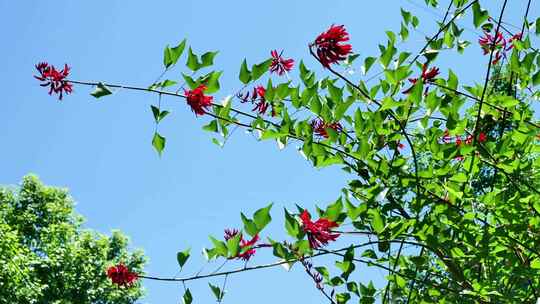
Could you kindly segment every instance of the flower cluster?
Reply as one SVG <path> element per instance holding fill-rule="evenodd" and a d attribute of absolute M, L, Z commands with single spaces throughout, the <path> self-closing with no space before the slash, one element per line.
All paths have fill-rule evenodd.
<path fill-rule="evenodd" d="M 456 147 L 459 147 L 463 145 L 471 145 L 473 141 L 473 137 L 472 135 L 468 135 L 464 137 L 462 136 L 455 136 L 455 138 L 451 137 L 448 130 L 445 130 L 445 131 L 442 138 L 442 142 L 447 144 L 452 142 L 455 143 Z M 483 132 L 479 132 L 477 140 L 481 143 L 487 141 L 487 135 Z M 464 159 L 463 156 L 459 155 L 455 157 L 455 159 L 460 161 Z"/>
<path fill-rule="evenodd" d="M 54 93 L 59 95 L 59 100 L 62 100 L 63 96 L 63 93 L 68 94 L 72 93 L 72 84 L 67 81 L 66 78 L 70 72 L 70 68 L 66 63 L 62 70 L 57 70 L 54 66 L 44 62 L 41 63 L 39 63 L 35 66 L 40 75 L 34 75 L 35 78 L 42 82 L 39 86 L 49 87 L 49 95 L 53 95 L 51 94 Z"/>
<path fill-rule="evenodd" d="M 277 50 L 273 50 L 272 52 L 271 50 L 272 61 L 269 69 L 271 73 L 274 72 L 281 76 L 292 69 L 294 64 L 294 60 L 292 59 L 284 59 L 282 56 L 283 50 L 282 52 L 278 54 Z"/>
<path fill-rule="evenodd" d="M 450 135 L 448 130 L 445 130 L 444 135 L 443 133 L 442 141 L 445 143 L 449 143 L 453 142 L 457 145 L 455 146 L 461 146 L 464 142 L 467 146 L 468 145 L 472 144 L 473 139 L 473 135 L 467 135 L 466 137 L 460 136 L 456 136 L 454 140 Z M 484 132 L 480 132 L 478 136 L 478 141 L 480 142 L 484 142 L 487 140 L 487 136 Z"/>
<path fill-rule="evenodd" d="M 326 129 L 332 129 L 336 131 L 337 132 L 342 130 L 342 127 L 340 123 L 336 122 L 332 123 L 328 123 L 323 120 L 319 118 L 312 120 L 311 125 L 313 131 L 316 135 L 321 136 L 328 139 L 329 135 Z"/>
<path fill-rule="evenodd" d="M 204 93 L 207 87 L 203 83 L 196 88 L 192 90 L 184 90 L 185 96 L 186 94 L 186 99 L 188 104 L 196 115 L 204 115 L 209 107 L 211 107 L 213 100 L 213 96 L 206 96 Z"/>
<path fill-rule="evenodd" d="M 248 241 L 244 239 L 242 233 L 240 236 L 240 251 L 236 257 L 233 258 L 241 259 L 248 262 L 250 258 L 256 253 L 256 249 L 254 247 L 259 240 L 259 236 L 255 235 L 252 239 Z M 235 229 L 226 229 L 224 233 L 224 239 L 227 241 L 232 238 L 236 237 L 240 232 Z"/>
<path fill-rule="evenodd" d="M 514 35 L 507 40 L 500 31 L 494 35 L 493 35 L 488 32 L 484 32 L 484 36 L 479 39 L 478 42 L 483 51 L 483 54 L 486 55 L 493 51 L 494 57 L 492 61 L 493 64 L 497 64 L 501 58 L 506 57 L 506 52 L 512 49 L 514 46 L 513 42 L 522 39 L 522 33 L 518 33 Z"/>
<path fill-rule="evenodd" d="M 428 70 L 427 64 L 423 64 L 422 69 L 422 73 L 420 77 L 421 78 L 423 83 L 428 84 L 433 81 L 439 74 L 439 69 L 436 67 L 432 67 L 432 68 Z M 410 92 L 418 80 L 420 78 L 409 78 L 408 81 L 414 85 L 409 88 L 402 92 L 405 94 L 411 93 Z M 426 87 L 424 94 L 427 94 L 428 90 L 428 87 Z"/>
<path fill-rule="evenodd" d="M 117 284 L 118 286 L 131 287 L 138 278 L 137 273 L 131 272 L 126 266 L 122 264 L 117 264 L 119 265 L 109 267 L 107 271 L 107 275 L 111 280 L 113 284 Z"/>
<path fill-rule="evenodd" d="M 327 31 L 320 34 L 316 39 L 312 45 L 316 47 L 316 52 L 319 60 L 324 67 L 328 68 L 332 64 L 346 59 L 346 56 L 352 52 L 352 46 L 349 44 L 342 44 L 342 42 L 349 41 L 349 35 L 343 25 L 338 26 L 332 25 Z"/>
<path fill-rule="evenodd" d="M 238 97 L 242 103 L 249 102 L 255 105 L 252 111 L 256 111 L 259 115 L 264 115 L 271 104 L 265 100 L 266 89 L 260 85 L 255 87 L 254 87 L 250 97 L 249 91 L 244 95 L 239 94 Z M 274 108 L 272 107 L 271 114 L 273 118 L 276 114 Z"/>
<path fill-rule="evenodd" d="M 310 213 L 306 210 L 301 213 L 300 218 L 302 222 L 302 227 L 304 231 L 307 235 L 310 246 L 313 250 L 327 245 L 331 241 L 335 241 L 339 235 L 338 233 L 334 233 L 330 230 L 339 226 L 338 224 L 332 221 L 325 218 L 321 218 L 314 222 L 311 219 Z"/>

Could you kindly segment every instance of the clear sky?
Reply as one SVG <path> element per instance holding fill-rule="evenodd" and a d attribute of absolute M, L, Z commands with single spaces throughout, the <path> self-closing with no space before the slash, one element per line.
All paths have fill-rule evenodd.
<path fill-rule="evenodd" d="M 296 152 L 297 143 L 280 152 L 275 142 L 258 142 L 249 134 L 239 130 L 222 149 L 212 143 L 210 134 L 200 129 L 208 118 L 196 118 L 184 103 L 171 98 L 163 98 L 163 107 L 173 112 L 160 126 L 161 133 L 167 137 L 167 148 L 162 158 L 158 157 L 150 143 L 154 127 L 149 105 L 157 102 L 157 96 L 126 91 L 98 100 L 88 95 L 90 88 L 76 86 L 74 94 L 59 102 L 32 78 L 34 64 L 42 60 L 61 67 L 65 62 L 73 67 L 71 79 L 92 80 L 147 86 L 161 73 L 163 47 L 186 38 L 196 52 L 219 50 L 215 68 L 225 71 L 217 100 L 236 91 L 240 85 L 236 75 L 244 56 L 252 63 L 267 59 L 271 49 L 285 50 L 283 55 L 297 59 L 305 58 L 308 66 L 320 68 L 307 54 L 307 44 L 331 24 L 345 24 L 350 32 L 354 51 L 364 56 L 378 54 L 377 43 L 385 43 L 385 29 L 400 30 L 399 5 L 422 17 L 420 31 L 412 33 L 410 50 L 419 50 L 423 33 L 431 34 L 441 11 L 421 9 L 424 5 L 422 0 L 378 1 L 205 1 L 74 1 L 64 0 L 48 1 L 0 0 L 0 30 L 3 41 L 0 53 L 4 59 L 2 81 L 3 100 L 0 115 L 0 140 L 3 144 L 0 174 L 0 184 L 17 184 L 26 173 L 35 173 L 47 184 L 69 188 L 77 203 L 77 211 L 87 218 L 86 227 L 108 234 L 111 229 L 120 229 L 131 237 L 132 247 L 143 248 L 150 259 L 145 271 L 151 275 L 172 276 L 178 273 L 175 253 L 192 246 L 193 256 L 183 275 L 193 274 L 204 262 L 200 249 L 211 246 L 207 235 L 221 236 L 224 228 L 241 226 L 239 211 L 250 213 L 274 201 L 274 220 L 264 236 L 284 239 L 282 207 L 293 208 L 295 203 L 309 208 L 331 202 L 337 198 L 348 177 L 338 167 L 316 170 Z M 322 297 L 299 267 L 288 273 L 282 267 L 229 276 L 224 303 L 321 303 Z M 484 73 L 482 67 L 487 60 L 476 45 L 477 33 L 467 30 L 466 35 L 474 42 L 465 56 L 441 61 L 441 69 L 445 77 L 448 67 L 465 74 L 464 81 L 471 81 Z M 148 296 L 139 303 L 178 303 L 183 289 L 179 284 L 144 281 Z M 211 295 L 207 283 L 199 280 L 189 284 L 197 303 L 209 303 Z M 357 279 L 365 282 L 371 280 L 380 281 L 384 273 L 363 268 L 355 273 Z M 514 24 L 527 1 L 512 1 L 508 15 Z M 251 265 L 276 261 L 271 256 L 261 255 L 252 260 Z M 182 68 L 169 74 L 165 78 L 179 80 Z M 242 267 L 241 262 L 229 262 L 226 268 Z M 222 279 L 211 279 L 212 284 L 222 284 Z M 214 270 L 218 265 L 210 265 L 205 271 Z M 530 11 L 539 12 L 537 2 Z"/>

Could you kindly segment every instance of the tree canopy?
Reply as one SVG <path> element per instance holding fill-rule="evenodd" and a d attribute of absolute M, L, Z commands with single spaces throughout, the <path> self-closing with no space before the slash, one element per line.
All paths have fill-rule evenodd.
<path fill-rule="evenodd" d="M 1 187 L 0 192 L 0 303 L 4 303 L 109 304 L 123 304 L 132 303 L 143 295 L 143 290 L 139 283 L 129 288 L 117 288 L 107 277 L 106 271 L 109 266 L 119 263 L 124 263 L 140 273 L 146 260 L 141 251 L 128 252 L 128 239 L 120 231 L 113 231 L 110 237 L 82 227 L 83 218 L 74 211 L 74 203 L 66 190 L 43 185 L 35 176 L 30 175 L 24 178 L 20 187 Z"/>

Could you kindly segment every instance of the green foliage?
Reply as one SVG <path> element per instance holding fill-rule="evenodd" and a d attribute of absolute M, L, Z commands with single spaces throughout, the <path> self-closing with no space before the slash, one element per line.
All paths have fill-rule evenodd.
<path fill-rule="evenodd" d="M 189 248 L 185 250 L 177 253 L 177 261 L 181 269 L 182 269 L 185 264 L 189 258 L 191 249 Z"/>
<path fill-rule="evenodd" d="M 115 230 L 110 237 L 91 231 L 81 229 L 82 217 L 76 214 L 73 209 L 74 203 L 65 190 L 44 186 L 35 176 L 26 176 L 18 189 L 3 187 L 0 192 L 0 303 L 119 303 L 132 303 L 143 295 L 139 282 L 130 288 L 119 288 L 111 283 L 105 272 L 108 267 L 122 262 L 135 272 L 141 273 L 145 259 L 140 251 L 129 253 L 127 249 L 127 237 Z"/>
<path fill-rule="evenodd" d="M 95 89 L 90 95 L 91 95 L 96 98 L 100 98 L 104 96 L 111 95 L 112 93 L 112 92 L 107 86 L 100 82 L 101 83 L 98 83 Z"/>
<path fill-rule="evenodd" d="M 175 47 L 171 48 L 167 45 L 164 50 L 163 63 L 166 69 L 176 64 L 183 52 L 185 48 L 186 43 L 186 39 L 184 39 Z"/>
<path fill-rule="evenodd" d="M 486 78 L 467 84 L 451 67 L 443 67 L 441 57 L 453 51 L 458 57 L 477 37 L 466 32 L 462 20 L 470 20 L 473 26 L 491 33 L 501 26 L 478 1 L 453 0 L 437 30 L 416 53 L 402 49 L 401 43 L 416 33 L 420 20 L 411 13 L 402 9 L 397 31 L 386 31 L 385 41 L 378 46 L 378 53 L 371 56 L 349 54 L 340 63 L 322 70 L 322 77 L 300 60 L 297 65 L 300 81 L 283 81 L 269 73 L 264 92 L 257 91 L 258 81 L 268 73 L 272 58 L 250 66 L 244 58 L 239 70 L 240 89 L 235 97 L 227 97 L 221 105 L 215 104 L 203 129 L 223 137 L 211 139 L 222 148 L 232 132 L 231 127 L 240 127 L 257 134 L 259 140 L 276 140 L 281 149 L 291 141 L 298 142 L 298 150 L 314 167 L 339 166 L 351 177 L 337 200 L 317 209 L 319 219 L 313 219 L 311 230 L 328 226 L 324 232 L 312 232 L 300 217 L 303 207 L 294 212 L 284 209 L 284 228 L 288 235 L 286 240 L 276 241 L 268 238 L 269 243 L 256 248 L 258 252 L 268 247 L 287 269 L 300 260 L 317 288 L 336 303 L 535 303 L 540 282 L 540 150 L 538 134 L 539 127 L 534 111 L 540 92 L 540 57 L 532 29 L 539 33 L 540 22 L 527 23 L 523 38 L 510 40 L 503 25 L 507 44 L 485 54 Z M 199 70 L 212 65 L 217 52 L 207 52 L 198 57 L 189 47 L 186 66 L 190 73 L 180 72 L 186 85 L 192 89 L 204 83 L 208 88 L 206 94 L 219 93 L 221 71 L 210 71 L 202 75 Z M 224 242 L 210 236 L 213 247 L 204 251 L 208 259 L 234 259 L 256 246 L 242 246 L 241 232 Z M 262 233 L 271 222 L 270 205 L 256 211 L 252 217 L 240 214 L 244 232 L 253 237 Z M 378 268 L 386 273 L 386 285 L 377 286 L 363 278 L 358 270 L 364 267 Z M 332 250 L 314 247 L 314 238 L 325 236 L 331 245 L 336 236 L 348 246 Z M 165 68 L 174 65 L 184 47 L 183 43 L 177 47 L 165 50 Z M 335 258 L 335 263 L 312 267 L 307 261 L 312 254 Z M 375 63 L 379 63 L 383 71 L 368 79 L 354 78 L 354 65 L 361 65 L 362 74 L 375 73 Z M 165 146 L 165 139 L 156 132 L 152 143 L 160 155 Z M 152 85 L 152 89 L 162 89 L 176 85 L 175 81 L 166 80 Z M 159 123 L 168 113 L 152 106 L 155 123 Z M 99 97 L 112 93 L 101 83 L 92 95 Z M 189 257 L 189 252 L 178 252 L 177 259 L 181 268 Z M 219 287 L 209 284 L 216 298 L 220 302 L 224 293 Z M 192 303 L 191 293 L 186 289 L 183 303 Z M 438 0 L 424 0 L 428 6 L 438 8 Z M 6 233 L 6 239 L 17 237 Z"/>
<path fill-rule="evenodd" d="M 157 132 L 155 132 L 153 137 L 152 140 L 152 144 L 154 148 L 158 153 L 161 157 L 163 151 L 165 147 L 166 142 L 166 138 L 162 136 Z"/>

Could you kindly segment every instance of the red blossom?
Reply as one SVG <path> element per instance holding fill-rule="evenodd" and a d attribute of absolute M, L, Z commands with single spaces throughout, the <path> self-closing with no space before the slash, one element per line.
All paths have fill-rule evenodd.
<path fill-rule="evenodd" d="M 485 142 L 487 139 L 487 137 L 485 133 L 481 132 L 480 131 L 478 139 L 480 143 L 481 142 Z"/>
<path fill-rule="evenodd" d="M 257 114 L 264 115 L 271 104 L 265 100 L 266 89 L 260 85 L 255 87 L 254 87 L 250 97 L 249 91 L 243 96 L 239 93 L 238 96 L 242 103 L 249 102 L 254 104 L 254 108 L 251 110 L 259 113 Z M 276 113 L 272 105 L 271 117 L 275 117 Z"/>
<path fill-rule="evenodd" d="M 313 250 L 327 245 L 331 241 L 335 241 L 339 235 L 338 233 L 332 233 L 331 229 L 339 226 L 338 224 L 332 221 L 325 218 L 321 218 L 314 222 L 311 219 L 310 213 L 305 209 L 300 216 L 302 223 L 302 227 L 304 231 L 307 235 L 310 246 Z"/>
<path fill-rule="evenodd" d="M 59 95 L 59 100 L 62 100 L 63 96 L 63 93 L 68 94 L 72 93 L 74 87 L 66 79 L 70 72 L 70 68 L 66 63 L 62 70 L 57 70 L 54 66 L 49 64 L 45 62 L 41 62 L 35 66 L 40 75 L 34 75 L 34 78 L 42 82 L 39 86 L 49 87 L 49 95 L 53 95 L 51 94 L 54 93 Z"/>
<path fill-rule="evenodd" d="M 327 31 L 320 34 L 312 45 L 316 46 L 316 53 L 322 65 L 327 68 L 332 64 L 336 63 L 336 62 L 345 60 L 347 55 L 352 52 L 352 46 L 349 44 L 340 44 L 343 42 L 349 41 L 349 35 L 343 25 L 338 26 L 332 25 Z"/>
<path fill-rule="evenodd" d="M 492 61 L 493 64 L 497 64 L 501 58 L 505 55 L 504 53 L 507 49 L 506 47 L 507 43 L 501 32 L 499 32 L 494 36 L 488 32 L 484 32 L 484 37 L 480 38 L 478 41 L 483 51 L 483 54 L 486 55 L 493 51 L 494 57 Z"/>
<path fill-rule="evenodd" d="M 269 69 L 271 73 L 274 72 L 281 76 L 292 69 L 294 64 L 294 60 L 292 59 L 284 59 L 282 56 L 283 50 L 282 52 L 278 54 L 277 50 L 272 50 L 271 53 L 272 58 L 272 62 Z"/>
<path fill-rule="evenodd" d="M 266 89 L 262 86 L 258 86 L 254 88 L 252 96 L 253 99 L 257 99 L 258 96 L 258 101 L 254 100 L 255 106 L 252 110 L 253 111 L 257 111 L 260 115 L 264 115 L 266 112 L 268 108 L 269 104 L 265 99 Z"/>
<path fill-rule="evenodd" d="M 259 240 L 258 234 L 254 236 L 251 240 L 248 241 L 243 238 L 243 234 L 240 234 L 240 252 L 233 258 L 241 259 L 248 262 L 250 258 L 256 253 L 256 249 L 254 247 Z M 236 229 L 225 229 L 224 235 L 224 239 L 228 241 L 230 239 L 237 236 L 240 232 Z"/>
<path fill-rule="evenodd" d="M 462 144 L 462 140 L 460 136 L 456 136 L 456 138 L 455 142 L 456 146 L 460 146 Z"/>
<path fill-rule="evenodd" d="M 434 81 L 435 77 L 439 76 L 439 68 L 435 67 L 432 67 L 432 68 L 428 70 L 427 68 L 427 64 L 423 64 L 422 68 L 422 72 L 421 76 L 423 83 L 427 84 L 430 82 Z M 409 78 L 408 81 L 414 85 L 409 88 L 402 92 L 405 94 L 411 93 L 410 92 L 418 80 L 418 78 Z M 427 86 L 424 93 L 425 94 L 427 94 L 428 90 Z"/>
<path fill-rule="evenodd" d="M 196 115 L 203 115 L 207 112 L 205 110 L 211 106 L 213 101 L 213 96 L 206 96 L 204 93 L 207 87 L 202 84 L 196 88 L 192 90 L 184 90 L 184 94 L 186 95 L 186 99 L 188 104 Z"/>
<path fill-rule="evenodd" d="M 337 132 L 342 130 L 342 127 L 340 123 L 336 122 L 332 123 L 328 123 L 323 120 L 319 118 L 312 120 L 311 124 L 313 131 L 316 135 L 321 136 L 328 139 L 329 135 L 326 129 L 332 129 L 336 131 Z"/>
<path fill-rule="evenodd" d="M 132 272 L 124 265 L 120 263 L 119 265 L 109 267 L 107 271 L 107 275 L 111 280 L 113 284 L 117 284 L 118 286 L 131 287 L 138 278 L 137 273 Z"/>
<path fill-rule="evenodd" d="M 399 149 L 403 149 L 405 146 L 402 142 L 401 144 L 398 140 L 397 144 L 397 148 Z"/>

